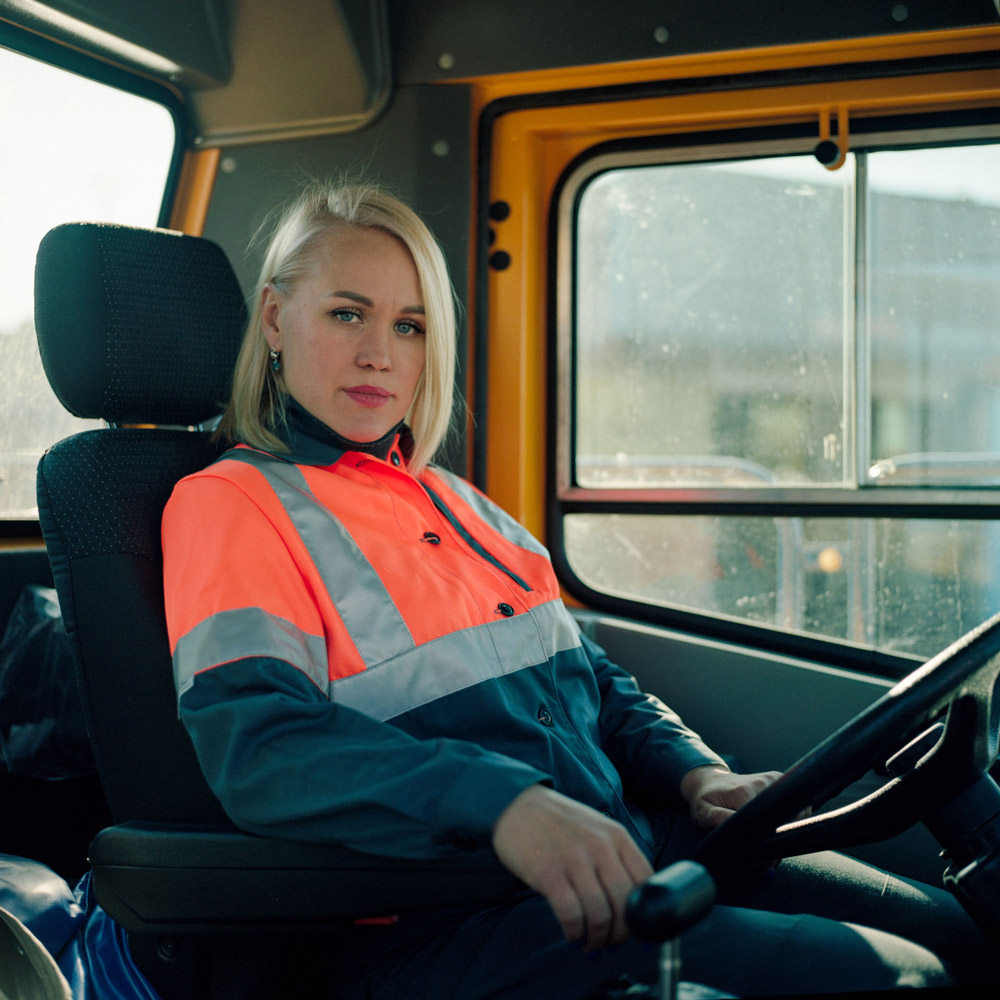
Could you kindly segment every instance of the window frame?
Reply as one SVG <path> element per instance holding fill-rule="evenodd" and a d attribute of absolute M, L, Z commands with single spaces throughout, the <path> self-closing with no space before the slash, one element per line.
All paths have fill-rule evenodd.
<path fill-rule="evenodd" d="M 560 178 L 551 203 L 552 267 L 550 382 L 550 453 L 552 457 L 547 510 L 548 542 L 562 583 L 571 596 L 595 609 L 788 654 L 810 656 L 895 679 L 923 658 L 708 612 L 660 605 L 594 590 L 576 575 L 565 553 L 564 517 L 575 514 L 598 514 L 786 518 L 1000 520 L 1000 486 L 874 485 L 863 481 L 859 464 L 865 459 L 869 398 L 864 325 L 855 321 L 849 349 L 854 373 L 847 405 L 850 416 L 856 485 L 718 487 L 706 486 L 586 488 L 575 482 L 575 398 L 576 216 L 581 196 L 591 181 L 607 170 L 627 166 L 713 162 L 751 157 L 812 154 L 816 141 L 815 128 L 762 126 L 724 131 L 695 131 L 673 134 L 653 140 L 611 142 L 592 148 L 576 158 Z M 1000 139 L 1000 109 L 880 118 L 852 124 L 850 150 L 868 152 L 965 144 Z M 864 253 L 864 232 L 857 231 L 852 276 L 857 278 Z M 850 296 L 855 316 L 862 305 L 854 280 L 844 293 Z M 855 227 L 864 215 L 855 208 Z"/>
<path fill-rule="evenodd" d="M 153 102 L 165 108 L 170 116 L 174 130 L 174 143 L 155 226 L 167 229 L 170 225 L 173 207 L 180 182 L 182 167 L 192 131 L 188 111 L 179 91 L 166 83 L 119 67 L 0 19 L 0 46 L 13 53 Z M 36 542 L 42 538 L 37 517 L 12 518 L 0 516 L 0 548 L 5 543 Z"/>
<path fill-rule="evenodd" d="M 188 110 L 179 90 L 167 83 L 120 67 L 21 28 L 8 22 L 0 21 L 0 47 L 107 86 L 144 98 L 165 107 L 174 123 L 175 141 L 156 225 L 163 228 L 169 225 L 174 199 L 178 188 L 183 160 L 192 132 Z"/>

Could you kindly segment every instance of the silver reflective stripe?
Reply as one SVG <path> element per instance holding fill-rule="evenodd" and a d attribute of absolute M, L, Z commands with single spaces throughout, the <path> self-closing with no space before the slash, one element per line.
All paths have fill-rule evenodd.
<path fill-rule="evenodd" d="M 444 469 L 434 466 L 432 472 L 472 508 L 481 519 L 509 540 L 529 551 L 546 556 L 548 551 L 523 526 L 499 507 L 484 497 L 461 478 Z M 478 539 L 489 549 L 488 540 Z"/>
<path fill-rule="evenodd" d="M 527 612 L 456 632 L 418 646 L 412 651 L 366 671 L 333 681 L 330 686 L 330 700 L 384 721 L 485 681 L 545 663 L 556 654 L 579 647 L 581 643 L 577 627 L 559 599 Z"/>
<path fill-rule="evenodd" d="M 249 657 L 267 656 L 286 661 L 302 671 L 326 694 L 329 687 L 326 643 L 324 637 L 305 633 L 288 620 L 269 614 L 259 607 L 247 607 L 218 613 L 203 621 L 178 641 L 173 658 L 175 682 L 180 697 L 193 683 L 196 674 L 217 665 Z"/>
<path fill-rule="evenodd" d="M 289 463 L 251 450 L 233 450 L 226 455 L 226 460 L 242 461 L 260 470 L 282 503 L 320 575 L 321 580 L 367 668 L 414 648 L 415 643 L 409 630 L 378 575 L 344 526 L 312 493 L 300 469 Z"/>

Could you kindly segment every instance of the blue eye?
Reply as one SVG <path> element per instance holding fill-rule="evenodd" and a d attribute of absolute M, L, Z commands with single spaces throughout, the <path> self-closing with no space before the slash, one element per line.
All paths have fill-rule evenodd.
<path fill-rule="evenodd" d="M 347 308 L 333 310 L 330 315 L 344 323 L 353 323 L 361 320 L 361 314 L 356 310 Z"/>
<path fill-rule="evenodd" d="M 410 320 L 400 320 L 395 325 L 395 329 L 400 333 L 408 336 L 417 335 L 423 335 L 425 332 L 424 328 L 415 322 Z"/>

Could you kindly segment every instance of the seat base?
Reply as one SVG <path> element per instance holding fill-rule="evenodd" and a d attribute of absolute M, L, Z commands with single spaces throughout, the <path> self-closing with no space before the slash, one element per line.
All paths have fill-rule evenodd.
<path fill-rule="evenodd" d="M 338 847 L 311 845 L 255 836 L 230 827 L 131 823 L 104 828 L 94 839 L 90 854 L 94 888 L 101 907 L 128 932 L 141 935 L 162 935 L 262 933 L 276 934 L 329 930 L 331 923 L 460 905 L 481 906 L 505 900 L 525 887 L 489 851 L 471 852 L 445 859 L 417 860 L 376 857 Z"/>

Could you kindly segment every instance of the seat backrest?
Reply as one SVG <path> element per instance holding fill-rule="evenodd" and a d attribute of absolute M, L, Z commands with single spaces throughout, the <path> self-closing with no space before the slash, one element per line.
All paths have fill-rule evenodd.
<path fill-rule="evenodd" d="M 36 262 L 35 321 L 43 367 L 57 397 L 75 416 L 103 418 L 111 426 L 68 437 L 44 453 L 38 468 L 39 516 L 66 627 L 74 650 L 87 725 L 100 777 L 114 821 L 223 822 L 223 811 L 205 783 L 186 732 L 178 720 L 163 605 L 160 523 L 163 508 L 177 480 L 209 464 L 220 450 L 201 426 L 222 412 L 245 320 L 244 298 L 227 258 L 214 242 L 166 231 L 82 223 L 56 227 L 41 242 Z"/>

